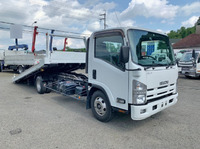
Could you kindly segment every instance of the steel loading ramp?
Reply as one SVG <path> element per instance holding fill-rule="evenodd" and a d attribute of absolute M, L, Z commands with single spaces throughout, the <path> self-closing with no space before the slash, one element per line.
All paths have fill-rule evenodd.
<path fill-rule="evenodd" d="M 25 71 L 18 75 L 13 77 L 12 81 L 14 82 L 12 83 L 17 83 L 21 81 L 23 79 L 29 78 L 29 77 L 33 75 L 38 71 L 44 66 L 44 61 L 42 60 L 41 59 L 40 63 L 37 64 L 33 66 L 28 69 L 25 70 Z"/>

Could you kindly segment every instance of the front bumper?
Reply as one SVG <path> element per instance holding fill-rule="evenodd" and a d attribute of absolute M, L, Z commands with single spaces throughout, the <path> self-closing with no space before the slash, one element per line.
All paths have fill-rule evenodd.
<path fill-rule="evenodd" d="M 189 76 L 196 77 L 196 70 L 181 70 L 181 74 Z"/>
<path fill-rule="evenodd" d="M 142 120 L 163 110 L 173 105 L 177 102 L 178 98 L 177 100 L 178 93 L 177 93 L 173 95 L 156 101 L 148 103 L 149 104 L 137 106 L 133 105 L 131 105 L 131 118 L 134 120 Z"/>

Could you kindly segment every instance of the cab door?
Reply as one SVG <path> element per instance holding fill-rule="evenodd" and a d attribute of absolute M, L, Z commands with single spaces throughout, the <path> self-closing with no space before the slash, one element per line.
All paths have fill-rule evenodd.
<path fill-rule="evenodd" d="M 92 57 L 92 61 L 89 62 L 89 81 L 93 84 L 97 85 L 104 89 L 109 99 L 111 106 L 119 108 L 128 110 L 128 73 L 125 69 L 125 65 L 120 62 L 120 50 L 123 45 L 125 45 L 124 36 L 122 33 L 122 31 L 118 31 L 108 32 L 105 31 L 105 33 L 95 34 L 94 38 L 93 36 L 94 42 L 93 46 L 95 50 L 90 53 Z M 124 101 L 124 103 L 120 102 L 119 101 Z"/>

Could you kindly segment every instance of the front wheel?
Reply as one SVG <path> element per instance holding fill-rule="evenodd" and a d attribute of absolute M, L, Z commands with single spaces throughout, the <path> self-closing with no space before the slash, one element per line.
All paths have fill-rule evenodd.
<path fill-rule="evenodd" d="M 110 121 L 113 117 L 114 113 L 113 114 L 112 109 L 110 103 L 108 99 L 103 92 L 99 91 L 97 91 L 92 95 L 91 102 L 91 106 L 94 117 L 100 121 L 105 122 L 106 122 Z"/>

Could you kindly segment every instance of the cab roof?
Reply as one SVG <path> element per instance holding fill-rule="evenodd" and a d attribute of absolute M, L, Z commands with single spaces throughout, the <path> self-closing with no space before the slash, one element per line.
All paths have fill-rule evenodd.
<path fill-rule="evenodd" d="M 107 32 L 108 31 L 109 32 L 113 30 L 113 31 L 116 30 L 122 30 L 126 33 L 128 30 L 132 29 L 136 30 L 140 30 L 144 31 L 151 32 L 159 34 L 166 36 L 168 35 L 161 32 L 156 31 L 148 29 L 136 27 L 115 27 L 117 28 L 112 28 L 101 30 L 95 31 L 94 33 L 102 32 L 103 31 Z"/>

